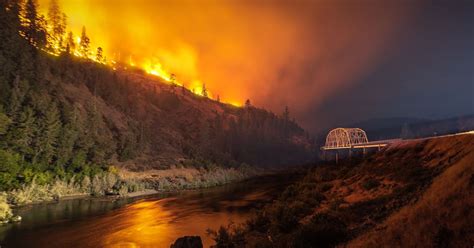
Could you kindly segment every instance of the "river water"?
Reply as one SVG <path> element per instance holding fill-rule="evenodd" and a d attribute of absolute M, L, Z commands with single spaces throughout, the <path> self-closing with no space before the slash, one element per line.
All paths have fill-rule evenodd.
<path fill-rule="evenodd" d="M 204 246 L 208 247 L 213 244 L 213 240 L 205 233 L 208 228 L 216 230 L 222 225 L 244 222 L 254 210 L 269 202 L 276 196 L 289 184 L 295 180 L 296 176 L 280 175 L 272 175 L 209 189 L 189 191 L 170 194 L 162 194 L 131 199 L 121 199 L 117 200 L 102 198 L 94 198 L 67 200 L 61 202 L 26 206 L 15 211 L 24 218 L 21 223 L 0 226 L 0 248 L 18 247 L 168 247 L 179 237 L 190 235 L 199 235 L 203 240 Z"/>

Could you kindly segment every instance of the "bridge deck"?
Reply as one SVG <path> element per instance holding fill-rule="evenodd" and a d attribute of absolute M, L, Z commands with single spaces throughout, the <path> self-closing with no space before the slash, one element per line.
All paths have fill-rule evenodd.
<path fill-rule="evenodd" d="M 328 147 L 324 146 L 320 148 L 323 150 L 329 150 L 348 149 L 360 149 L 367 148 L 384 147 L 388 145 L 389 144 L 394 143 L 401 140 L 402 139 L 391 139 L 389 140 L 383 140 L 375 141 L 364 143 L 357 144 L 349 146 L 333 147 Z"/>

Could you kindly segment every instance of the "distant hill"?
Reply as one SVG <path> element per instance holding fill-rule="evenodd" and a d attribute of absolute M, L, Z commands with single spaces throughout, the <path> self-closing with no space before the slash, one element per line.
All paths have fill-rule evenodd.
<path fill-rule="evenodd" d="M 399 138 L 414 138 L 427 137 L 461 132 L 474 130 L 474 114 L 444 119 L 438 119 L 434 120 L 417 118 L 384 118 L 372 119 L 351 124 L 347 126 L 361 128 L 366 131 L 369 140 L 379 140 Z"/>
<path fill-rule="evenodd" d="M 469 131 L 474 130 L 474 115 L 467 115 L 465 116 L 455 117 L 453 118 L 428 121 L 413 123 L 411 123 L 403 127 L 402 134 L 401 133 L 402 138 L 417 138 L 450 134 Z"/>
<path fill-rule="evenodd" d="M 407 124 L 431 121 L 426 119 L 397 117 L 399 118 L 383 118 L 371 119 L 351 124 L 347 126 L 353 127 L 357 127 L 361 128 L 366 131 L 369 140 L 379 140 L 396 138 L 400 137 L 403 126 Z"/>

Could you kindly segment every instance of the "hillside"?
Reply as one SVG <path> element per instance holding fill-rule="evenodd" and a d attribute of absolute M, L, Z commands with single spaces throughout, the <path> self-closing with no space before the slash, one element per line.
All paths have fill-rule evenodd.
<path fill-rule="evenodd" d="M 290 120 L 253 106 L 237 107 L 196 95 L 186 88 L 165 83 L 157 77 L 146 75 L 143 71 L 119 69 L 115 71 L 86 62 L 74 61 L 69 64 L 67 69 L 71 76 L 59 79 L 66 83 L 59 85 L 65 93 L 65 99 L 68 103 L 79 105 L 82 110 L 92 103 L 109 127 L 114 136 L 125 137 L 127 143 L 122 146 L 139 146 L 139 148 L 131 147 L 128 155 L 132 159 L 117 157 L 119 164 L 134 169 L 152 168 L 156 169 L 168 167 L 190 159 L 208 160 L 219 165 L 231 165 L 237 162 L 260 166 L 268 166 L 287 165 L 306 161 L 309 157 L 312 147 L 311 141 L 303 129 Z M 52 79 L 59 75 L 51 75 Z M 139 155 L 135 150 L 140 150 Z"/>
<path fill-rule="evenodd" d="M 474 241 L 474 214 L 472 210 L 474 206 L 474 160 L 474 137 L 454 138 L 440 140 L 435 144 L 442 152 L 454 148 L 455 151 L 450 152 L 447 161 L 445 156 L 439 157 L 426 165 L 429 166 L 444 165 L 443 172 L 433 179 L 431 184 L 415 203 L 407 205 L 392 215 L 369 232 L 348 243 L 348 247 L 386 246 L 411 247 L 427 244 L 437 247 L 459 247 L 470 246 Z M 451 161 L 451 166 L 445 165 Z M 407 233 L 406 230 L 416 230 Z"/>
<path fill-rule="evenodd" d="M 320 165 L 311 170 L 303 180 L 287 188 L 277 200 L 260 211 L 243 227 L 222 229 L 216 237 L 218 247 L 224 247 L 228 243 L 249 247 L 328 247 L 338 246 L 357 247 L 464 247 L 472 245 L 474 216 L 472 195 L 474 190 L 473 178 L 474 172 L 472 164 L 474 160 L 474 138 L 473 133 L 440 138 L 403 141 L 361 161 L 346 162 L 342 165 Z"/>
<path fill-rule="evenodd" d="M 228 181 L 227 173 L 236 174 L 235 178 L 243 176 L 235 171 L 247 171 L 251 168 L 290 165 L 307 162 L 311 158 L 313 143 L 309 136 L 291 117 L 288 111 L 278 115 L 253 106 L 249 103 L 244 107 L 237 107 L 198 95 L 183 87 L 165 82 L 158 77 L 149 75 L 138 69 L 118 64 L 111 65 L 94 61 L 91 56 L 77 57 L 69 45 L 55 52 L 54 44 L 50 39 L 52 35 L 39 16 L 32 0 L 25 11 L 32 12 L 21 18 L 21 5 L 19 1 L 0 1 L 0 125 L 0 191 L 20 190 L 28 192 L 24 187 L 39 185 L 46 188 L 49 196 L 58 196 L 72 193 L 66 190 L 78 186 L 80 192 L 95 192 L 100 195 L 106 192 L 135 191 L 136 186 L 125 187 L 120 178 L 120 173 L 154 171 L 166 169 L 181 169 L 178 178 L 158 178 L 165 180 L 164 184 L 185 181 L 189 183 L 188 177 L 180 175 L 191 171 L 203 176 L 219 174 L 223 182 Z M 57 193 L 47 187 L 61 184 L 66 192 Z M 81 42 L 81 51 L 90 56 L 88 43 Z M 208 185 L 216 185 L 215 179 Z"/>

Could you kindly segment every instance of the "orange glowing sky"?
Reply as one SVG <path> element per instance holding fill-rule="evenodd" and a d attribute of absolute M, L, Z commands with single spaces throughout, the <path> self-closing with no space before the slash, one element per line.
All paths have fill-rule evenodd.
<path fill-rule="evenodd" d="M 304 118 L 310 108 L 320 105 L 323 100 L 335 94 L 339 89 L 350 86 L 354 78 L 358 78 L 369 72 L 389 51 L 391 44 L 396 41 L 401 28 L 414 12 L 415 4 L 401 4 L 377 1 L 332 1 L 326 0 L 314 1 L 294 0 L 243 1 L 225 0 L 163 0 L 59 0 L 62 9 L 68 16 L 68 25 L 76 35 L 80 34 L 81 26 L 85 25 L 93 47 L 102 46 L 107 56 L 127 61 L 131 58 L 137 65 L 152 61 L 159 61 L 165 69 L 173 73 L 190 88 L 193 81 L 198 80 L 205 83 L 212 93 L 226 100 L 244 102 L 248 97 L 254 105 L 267 108 L 280 113 L 287 104 L 297 120 L 303 121 L 303 125 L 313 125 Z M 49 0 L 39 0 L 40 5 L 43 9 L 47 8 Z"/>

